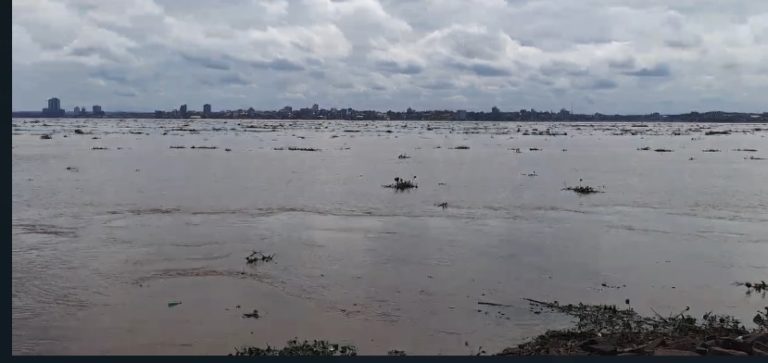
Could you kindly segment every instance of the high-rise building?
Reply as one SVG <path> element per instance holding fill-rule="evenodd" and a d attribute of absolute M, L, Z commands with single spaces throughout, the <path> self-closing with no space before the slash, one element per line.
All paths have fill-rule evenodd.
<path fill-rule="evenodd" d="M 204 115 L 209 115 L 211 112 L 211 105 L 209 104 L 205 104 L 203 107 L 203 111 Z"/>
<path fill-rule="evenodd" d="M 55 112 L 59 110 L 60 110 L 60 100 L 57 98 L 52 98 L 48 100 L 48 107 L 49 111 Z"/>
<path fill-rule="evenodd" d="M 104 115 L 104 111 L 103 111 L 101 106 L 99 105 L 93 105 L 92 108 L 92 112 L 94 116 L 100 116 Z"/>
<path fill-rule="evenodd" d="M 48 107 L 43 109 L 43 115 L 51 117 L 60 117 L 65 114 L 65 110 L 61 109 L 60 104 L 60 100 L 55 97 L 48 100 Z"/>
<path fill-rule="evenodd" d="M 456 120 L 458 120 L 462 121 L 466 120 L 467 115 L 467 111 L 465 110 L 457 110 L 456 113 Z"/>
<path fill-rule="evenodd" d="M 313 104 L 312 109 L 313 112 L 316 113 L 319 111 L 319 105 L 317 104 Z"/>
<path fill-rule="evenodd" d="M 74 113 L 77 114 L 75 115 L 80 114 L 81 111 L 79 110 L 81 110 L 79 106 L 75 106 L 74 109 Z"/>
<path fill-rule="evenodd" d="M 186 114 L 187 112 L 187 106 L 188 105 L 185 104 L 181 105 L 179 111 L 182 116 Z"/>

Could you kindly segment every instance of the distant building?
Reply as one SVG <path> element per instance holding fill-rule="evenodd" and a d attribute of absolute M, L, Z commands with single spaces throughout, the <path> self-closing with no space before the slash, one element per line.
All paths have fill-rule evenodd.
<path fill-rule="evenodd" d="M 211 105 L 209 104 L 205 104 L 203 107 L 203 113 L 204 115 L 208 115 L 211 114 Z"/>
<path fill-rule="evenodd" d="M 75 106 L 74 109 L 74 114 L 80 114 L 81 110 L 79 106 Z"/>
<path fill-rule="evenodd" d="M 465 110 L 457 110 L 456 113 L 456 120 L 464 121 L 467 117 L 467 111 Z"/>
<path fill-rule="evenodd" d="M 319 105 L 317 104 L 313 104 L 312 109 L 313 113 L 317 113 L 319 110 Z"/>
<path fill-rule="evenodd" d="M 60 100 L 55 97 L 48 100 L 48 107 L 43 109 L 43 115 L 50 117 L 59 117 L 64 116 L 65 110 L 61 109 L 60 104 Z"/>
<path fill-rule="evenodd" d="M 92 108 L 92 112 L 94 116 L 102 116 L 104 115 L 104 111 L 103 111 L 101 106 L 99 105 L 93 105 Z"/>
<path fill-rule="evenodd" d="M 185 104 L 181 105 L 179 111 L 182 116 L 186 115 L 187 111 L 187 106 L 188 105 Z"/>

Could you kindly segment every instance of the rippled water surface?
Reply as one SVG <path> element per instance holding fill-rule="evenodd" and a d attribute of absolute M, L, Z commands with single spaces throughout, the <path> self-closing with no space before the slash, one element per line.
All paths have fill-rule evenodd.
<path fill-rule="evenodd" d="M 767 301 L 732 283 L 768 278 L 768 159 L 768 127 L 761 125 L 566 123 L 269 121 L 233 120 L 47 120 L 15 119 L 12 149 L 13 219 L 12 329 L 14 354 L 227 354 L 239 345 L 281 345 L 292 337 L 355 343 L 363 354 L 382 354 L 394 348 L 413 354 L 469 354 L 481 348 L 491 353 L 568 322 L 560 317 L 532 314 L 523 298 L 622 304 L 627 297 L 638 311 L 680 312 L 689 304 L 697 315 L 710 310 L 735 315 L 747 322 Z M 416 178 L 419 188 L 401 194 L 385 187 L 395 176 Z M 273 262 L 247 265 L 245 258 L 253 249 L 275 255 Z M 581 184 L 598 187 L 603 193 L 581 196 L 562 188 Z M 244 319 L 241 314 L 258 309 L 261 319 Z M 732 130 L 729 135 L 705 135 L 710 130 Z M 479 306 L 479 301 L 504 304 L 508 307 Z M 316 148 L 320 151 L 289 151 L 288 147 Z"/>

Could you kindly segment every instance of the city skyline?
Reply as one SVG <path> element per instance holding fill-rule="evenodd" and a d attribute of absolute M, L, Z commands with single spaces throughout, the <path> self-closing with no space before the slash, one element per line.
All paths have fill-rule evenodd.
<path fill-rule="evenodd" d="M 642 121 L 701 122 L 768 122 L 768 112 L 756 113 L 747 113 L 716 111 L 700 112 L 695 111 L 677 114 L 665 114 L 654 112 L 639 114 L 605 114 L 601 113 L 587 114 L 576 113 L 562 107 L 559 111 L 530 109 L 510 110 L 502 110 L 494 105 L 489 112 L 461 109 L 419 110 L 409 107 L 405 110 L 360 110 L 352 108 L 322 108 L 317 102 L 310 107 L 293 108 L 290 104 L 279 109 L 265 110 L 257 110 L 252 107 L 232 110 L 228 109 L 214 111 L 210 103 L 203 104 L 201 112 L 190 107 L 186 104 L 182 104 L 177 108 L 169 110 L 141 111 L 135 112 L 113 111 L 105 112 L 100 105 L 93 105 L 91 113 L 83 106 L 75 106 L 72 113 L 67 114 L 58 97 L 48 99 L 48 107 L 39 112 L 29 111 L 12 112 L 12 117 L 121 117 L 169 119 L 203 118 L 218 119 L 312 119 L 365 120 L 414 120 L 495 121 Z"/>
<path fill-rule="evenodd" d="M 768 2 L 760 0 L 741 1 L 724 5 L 718 1 L 648 1 L 482 0 L 467 7 L 465 1 L 411 2 L 380 0 L 227 1 L 185 2 L 162 0 L 134 0 L 121 3 L 52 0 L 12 2 L 12 109 L 21 110 L 37 109 L 40 93 L 64 94 L 74 105 L 96 100 L 107 109 L 127 111 L 176 107 L 179 101 L 197 105 L 212 103 L 223 109 L 275 109 L 287 104 L 322 104 L 330 107 L 385 110 L 402 108 L 487 110 L 494 105 L 504 109 L 546 109 L 573 108 L 575 112 L 632 113 L 656 112 L 677 113 L 695 110 L 764 111 L 768 81 Z"/>

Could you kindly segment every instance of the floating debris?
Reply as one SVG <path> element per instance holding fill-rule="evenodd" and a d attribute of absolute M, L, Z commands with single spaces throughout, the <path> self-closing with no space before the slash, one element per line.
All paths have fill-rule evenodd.
<path fill-rule="evenodd" d="M 216 146 L 192 146 L 191 149 L 209 149 L 213 150 L 214 149 L 218 149 L 218 147 Z"/>
<path fill-rule="evenodd" d="M 51 136 L 47 134 L 44 134 L 40 136 L 40 139 L 47 140 L 53 139 L 52 138 Z"/>
<path fill-rule="evenodd" d="M 749 156 L 750 157 L 746 157 L 743 159 L 748 160 L 766 160 L 766 159 L 761 157 Z"/>
<path fill-rule="evenodd" d="M 739 148 L 741 149 L 736 149 L 732 151 L 750 152 L 756 152 L 759 150 L 755 149 L 743 149 Z"/>
<path fill-rule="evenodd" d="M 81 135 L 86 133 L 84 131 L 80 129 L 78 129 L 74 130 L 75 135 L 76 134 L 78 134 Z"/>
<path fill-rule="evenodd" d="M 243 314 L 243 318 L 248 318 L 259 319 L 260 317 L 258 310 L 255 309 L 251 312 L 253 313 L 247 313 Z"/>
<path fill-rule="evenodd" d="M 170 149 L 186 149 L 186 146 L 170 146 Z"/>
<path fill-rule="evenodd" d="M 611 305 L 562 304 L 526 299 L 531 305 L 531 311 L 540 313 L 546 311 L 564 314 L 576 318 L 575 328 L 560 330 L 550 330 L 529 342 L 505 349 L 499 355 L 682 355 L 698 356 L 703 355 L 763 355 L 768 354 L 762 350 L 768 340 L 768 333 L 759 330 L 749 331 L 735 318 L 728 316 L 721 316 L 710 313 L 704 314 L 701 321 L 685 313 L 691 309 L 687 306 L 682 312 L 666 317 L 657 314 L 653 317 L 641 316 L 630 307 L 624 309 Z M 754 321 L 763 322 L 766 314 L 759 312 Z"/>
<path fill-rule="evenodd" d="M 80 170 L 76 167 L 69 166 L 65 168 L 67 169 L 65 170 L 76 172 L 77 172 Z"/>
<path fill-rule="evenodd" d="M 533 147 L 534 148 L 529 148 L 529 151 L 541 151 L 541 149 Z"/>
<path fill-rule="evenodd" d="M 647 151 L 651 150 L 651 148 L 647 146 L 645 147 L 639 148 L 636 150 L 643 151 Z"/>
<path fill-rule="evenodd" d="M 167 304 L 169 308 L 171 308 L 181 304 L 183 302 L 179 301 L 172 301 L 174 302 L 170 302 Z"/>
<path fill-rule="evenodd" d="M 399 177 L 395 177 L 394 179 L 395 183 L 393 184 L 383 185 L 383 187 L 389 188 L 393 188 L 400 191 L 414 188 L 418 188 L 418 186 L 415 182 L 416 177 L 414 176 L 413 180 L 407 180 Z"/>
<path fill-rule="evenodd" d="M 301 343 L 295 338 L 287 342 L 286 348 L 274 348 L 268 345 L 267 348 L 247 347 L 236 348 L 233 356 L 246 356 L 250 357 L 263 356 L 357 356 L 357 350 L 355 346 L 349 345 L 332 344 L 327 341 L 319 340 L 315 340 L 311 343 L 305 340 Z"/>
<path fill-rule="evenodd" d="M 274 254 L 271 255 L 267 255 L 259 251 L 253 251 L 250 255 L 246 257 L 247 264 L 253 264 L 259 262 L 269 262 L 273 260 L 274 256 Z"/>
<path fill-rule="evenodd" d="M 448 203 L 447 202 L 443 202 L 435 205 L 438 207 L 440 207 L 444 209 L 447 209 L 448 205 Z"/>
<path fill-rule="evenodd" d="M 398 154 L 398 159 L 407 159 L 412 158 L 408 155 L 406 154 L 400 154 L 399 156 Z"/>
<path fill-rule="evenodd" d="M 731 131 L 707 131 L 706 130 L 705 135 L 730 135 L 731 133 Z"/>
<path fill-rule="evenodd" d="M 768 292 L 768 283 L 767 285 L 765 281 L 762 281 L 758 282 L 737 282 L 734 284 L 741 286 L 743 286 L 747 288 L 747 294 L 751 294 L 753 292 L 764 292 L 762 293 Z"/>
<path fill-rule="evenodd" d="M 575 192 L 579 194 L 588 194 L 599 193 L 603 193 L 603 191 L 600 191 L 590 186 L 577 186 L 575 187 L 567 187 L 562 189 L 565 190 L 570 190 Z"/>
<path fill-rule="evenodd" d="M 314 148 L 308 148 L 290 147 L 286 148 L 280 147 L 276 147 L 278 148 L 273 148 L 273 150 L 282 151 L 282 150 L 297 151 L 313 151 L 311 152 L 317 151 L 321 151 L 320 149 Z"/>
<path fill-rule="evenodd" d="M 471 148 L 468 146 L 460 145 L 462 146 L 457 146 L 452 149 L 461 150 L 466 150 Z"/>
<path fill-rule="evenodd" d="M 512 307 L 512 305 L 496 303 L 483 301 L 478 301 L 478 305 L 484 305 L 500 307 Z"/>
<path fill-rule="evenodd" d="M 109 150 L 109 148 L 105 147 L 92 147 L 92 150 Z"/>
<path fill-rule="evenodd" d="M 703 152 L 721 152 L 721 150 L 717 149 L 707 149 L 703 150 Z"/>
<path fill-rule="evenodd" d="M 406 355 L 405 351 L 399 350 L 391 350 L 387 352 L 387 356 L 406 356 Z"/>
<path fill-rule="evenodd" d="M 656 152 L 671 152 L 674 150 L 662 148 L 658 148 L 653 150 Z"/>

